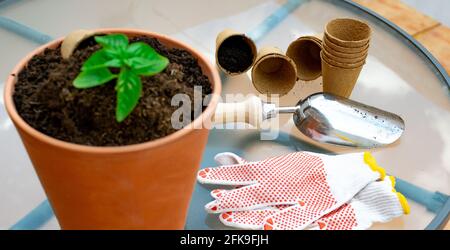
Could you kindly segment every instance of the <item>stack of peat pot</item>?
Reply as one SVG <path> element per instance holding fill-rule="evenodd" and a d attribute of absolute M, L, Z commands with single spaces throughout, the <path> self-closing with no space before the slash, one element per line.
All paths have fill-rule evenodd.
<path fill-rule="evenodd" d="M 326 25 L 323 40 L 321 55 L 322 65 L 323 87 L 323 91 L 348 98 L 351 94 L 357 80 L 366 60 L 368 54 L 371 31 L 369 25 L 361 21 L 346 18 L 336 19 L 331 21 Z"/>

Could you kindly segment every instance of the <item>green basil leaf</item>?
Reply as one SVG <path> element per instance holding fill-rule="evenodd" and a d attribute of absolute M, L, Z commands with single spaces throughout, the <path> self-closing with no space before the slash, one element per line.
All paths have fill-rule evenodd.
<path fill-rule="evenodd" d="M 107 49 L 110 53 L 116 53 L 122 51 L 126 51 L 129 41 L 127 36 L 123 34 L 110 34 L 112 35 L 100 36 L 96 36 L 95 38 L 96 42 L 103 46 L 103 48 Z"/>
<path fill-rule="evenodd" d="M 163 71 L 167 66 L 169 64 L 169 60 L 164 57 L 162 57 L 157 60 L 153 59 L 154 60 L 149 60 L 141 58 L 132 58 L 128 60 L 131 65 L 132 66 L 130 66 L 135 73 L 139 75 L 150 76 L 155 75 Z"/>
<path fill-rule="evenodd" d="M 128 58 L 139 57 L 150 59 L 150 60 L 158 56 L 161 56 L 152 47 L 147 44 L 143 42 L 136 42 L 128 46 L 127 51 L 127 56 Z"/>
<path fill-rule="evenodd" d="M 117 75 L 113 74 L 106 68 L 100 68 L 98 69 L 90 70 L 81 72 L 74 81 L 73 84 L 76 88 L 89 88 L 101 85 L 108 82 L 117 77 Z"/>
<path fill-rule="evenodd" d="M 141 42 L 137 42 L 130 45 L 127 50 L 127 56 L 126 63 L 136 74 L 141 75 L 150 76 L 159 73 L 165 69 L 169 63 L 169 60 L 165 57 L 157 53 L 152 47 L 145 43 Z"/>
<path fill-rule="evenodd" d="M 127 36 L 122 34 L 111 34 L 113 35 L 98 36 L 94 39 L 104 48 L 91 55 L 85 62 L 80 73 L 73 83 L 76 88 L 88 88 L 97 86 L 105 83 L 115 78 L 118 78 L 115 88 L 117 93 L 116 120 L 120 123 L 129 116 L 137 105 L 142 93 L 142 83 L 139 75 L 150 76 L 159 73 L 165 69 L 170 62 L 167 58 L 159 54 L 150 46 L 143 42 L 139 42 L 129 45 L 129 41 Z M 108 67 L 122 68 L 118 76 L 113 74 L 109 71 Z"/>
<path fill-rule="evenodd" d="M 102 49 L 92 54 L 85 62 L 81 70 L 86 71 L 100 68 L 115 67 L 121 67 L 122 65 L 122 61 L 118 59 L 114 59 L 107 51 Z"/>
<path fill-rule="evenodd" d="M 122 69 L 119 75 L 118 82 L 116 86 L 117 95 L 116 118 L 117 122 L 122 122 L 134 109 L 137 105 L 142 93 L 142 84 L 139 76 L 132 71 L 126 68 L 122 68 Z"/>

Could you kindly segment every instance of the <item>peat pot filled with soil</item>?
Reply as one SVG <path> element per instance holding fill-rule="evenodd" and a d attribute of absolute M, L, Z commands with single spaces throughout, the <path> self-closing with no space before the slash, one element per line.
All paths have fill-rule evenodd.
<path fill-rule="evenodd" d="M 251 68 L 254 63 L 256 59 L 257 53 L 257 49 L 255 44 L 253 40 L 249 37 L 242 33 L 230 29 L 226 29 L 219 33 L 216 39 L 216 62 L 219 68 L 227 74 L 232 75 L 238 75 L 244 73 Z"/>
<path fill-rule="evenodd" d="M 183 43 L 162 35 L 145 31 L 124 29 L 105 29 L 94 31 L 99 35 L 83 40 L 69 58 L 62 58 L 60 49 L 63 39 L 59 39 L 42 46 L 25 57 L 14 69 L 7 81 L 5 91 L 5 104 L 9 115 L 18 131 L 60 224 L 63 229 L 183 229 L 196 175 L 208 137 L 208 125 L 219 99 L 221 84 L 217 70 L 196 50 Z M 174 96 L 179 94 L 191 100 L 190 123 L 181 127 L 173 126 L 172 117 L 181 107 L 172 105 Z M 193 99 L 201 93 L 202 98 L 199 106 Z M 207 105 L 201 105 L 203 99 L 208 100 Z"/>

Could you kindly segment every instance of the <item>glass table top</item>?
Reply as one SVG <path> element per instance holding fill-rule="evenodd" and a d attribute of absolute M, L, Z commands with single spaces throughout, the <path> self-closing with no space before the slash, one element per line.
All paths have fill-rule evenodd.
<path fill-rule="evenodd" d="M 192 1 L 142 0 L 80 0 L 74 1 L 34 0 L 0 1 L 0 76 L 6 79 L 8 73 L 21 58 L 36 47 L 48 37 L 60 37 L 75 29 L 109 27 L 129 27 L 149 30 L 166 34 L 188 43 L 208 56 L 214 62 L 215 39 L 218 32 L 229 27 L 239 31 L 246 32 L 256 40 L 258 46 L 273 45 L 285 51 L 290 42 L 303 35 L 321 34 L 327 21 L 339 17 L 353 17 L 366 20 L 374 31 L 368 58 L 351 98 L 355 100 L 401 115 L 406 123 L 406 131 L 400 141 L 386 148 L 374 150 L 374 155 L 388 173 L 401 179 L 398 188 L 410 198 L 411 213 L 386 224 L 375 224 L 373 229 L 423 229 L 430 224 L 445 202 L 446 194 L 450 194 L 450 97 L 448 77 L 422 49 L 409 38 L 383 21 L 346 1 L 299 0 L 283 1 L 238 0 L 224 1 L 196 0 Z M 0 212 L 0 228 L 55 229 L 59 228 L 56 220 L 51 214 L 45 195 L 19 138 L 3 107 L 3 83 L 0 82 Z M 350 149 L 318 144 L 306 138 L 297 131 L 288 115 L 280 117 L 279 127 L 275 128 L 281 135 L 275 140 L 261 140 L 259 130 L 212 130 L 201 167 L 214 166 L 213 155 L 225 151 L 235 152 L 250 160 L 259 160 L 272 155 L 301 150 L 338 153 L 350 152 Z M 210 187 L 196 185 L 190 208 L 186 229 L 226 229 L 216 217 L 205 213 L 203 207 L 210 199 Z M 299 99 L 321 90 L 321 78 L 311 82 L 299 81 L 290 93 L 280 98 L 280 105 L 295 105 Z M 249 73 L 240 76 L 223 78 L 224 95 L 228 93 L 257 94 L 251 82 Z M 427 202 L 435 196 L 443 200 L 434 207 Z M 16 22 L 31 27 L 18 33 Z"/>

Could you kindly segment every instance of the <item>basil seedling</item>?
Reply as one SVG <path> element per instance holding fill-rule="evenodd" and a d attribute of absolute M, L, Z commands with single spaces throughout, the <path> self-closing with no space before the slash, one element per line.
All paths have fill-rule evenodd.
<path fill-rule="evenodd" d="M 143 42 L 138 42 L 130 44 L 127 36 L 122 34 L 114 34 L 105 36 L 96 36 L 95 41 L 103 47 L 90 56 L 84 63 L 79 74 L 72 84 L 77 88 L 89 88 L 98 86 L 106 83 L 114 79 L 118 79 L 115 88 L 117 95 L 116 120 L 121 123 L 134 109 L 138 103 L 142 93 L 142 84 L 140 76 L 151 76 L 159 73 L 165 69 L 170 62 L 167 58 L 159 54 L 150 46 Z M 115 74 L 110 71 L 110 68 L 120 68 L 120 74 Z"/>

